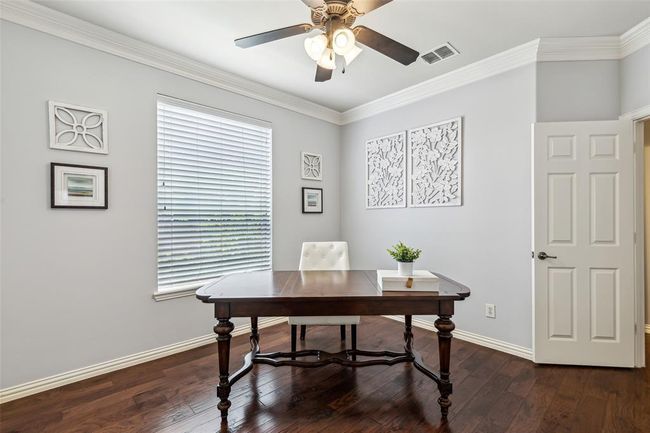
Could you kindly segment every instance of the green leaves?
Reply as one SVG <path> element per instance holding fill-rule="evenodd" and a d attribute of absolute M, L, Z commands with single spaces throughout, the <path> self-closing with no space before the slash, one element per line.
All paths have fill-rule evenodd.
<path fill-rule="evenodd" d="M 421 251 L 420 249 L 414 249 L 407 246 L 401 242 L 393 246 L 392 249 L 387 249 L 387 251 L 396 261 L 401 262 L 412 262 L 419 258 Z"/>

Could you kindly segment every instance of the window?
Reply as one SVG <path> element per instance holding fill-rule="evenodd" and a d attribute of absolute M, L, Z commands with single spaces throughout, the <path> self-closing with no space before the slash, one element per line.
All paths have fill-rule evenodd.
<path fill-rule="evenodd" d="M 171 292 L 194 289 L 214 278 L 231 273 L 271 269 L 271 126 L 265 122 L 166 97 L 159 96 L 157 109 L 158 189 L 157 193 L 158 239 L 158 293 Z"/>

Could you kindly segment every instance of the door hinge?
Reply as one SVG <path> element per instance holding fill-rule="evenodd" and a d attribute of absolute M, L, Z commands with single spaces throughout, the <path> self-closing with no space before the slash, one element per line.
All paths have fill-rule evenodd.
<path fill-rule="evenodd" d="M 633 243 L 636 244 L 637 242 L 637 235 L 635 231 L 633 234 Z"/>

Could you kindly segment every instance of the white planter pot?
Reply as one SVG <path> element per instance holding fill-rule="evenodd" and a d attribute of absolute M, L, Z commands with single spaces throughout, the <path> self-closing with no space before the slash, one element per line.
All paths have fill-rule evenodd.
<path fill-rule="evenodd" d="M 412 276 L 413 272 L 413 262 L 397 262 L 398 264 L 398 274 L 401 276 Z"/>

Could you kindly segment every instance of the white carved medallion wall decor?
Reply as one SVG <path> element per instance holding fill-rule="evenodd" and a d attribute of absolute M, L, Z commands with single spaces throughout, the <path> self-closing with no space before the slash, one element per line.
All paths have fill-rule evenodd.
<path fill-rule="evenodd" d="M 305 152 L 301 152 L 301 176 L 303 179 L 314 180 L 322 180 L 322 155 L 313 153 Z"/>
<path fill-rule="evenodd" d="M 408 136 L 409 158 L 409 179 L 408 186 L 409 206 L 416 207 L 441 206 L 458 206 L 462 204 L 461 190 L 462 172 L 462 119 L 461 117 L 410 130 Z"/>
<path fill-rule="evenodd" d="M 93 153 L 108 154 L 107 129 L 107 111 L 52 101 L 49 101 L 49 112 L 50 148 Z"/>
<path fill-rule="evenodd" d="M 403 132 L 366 141 L 366 207 L 370 209 L 379 208 L 397 208 L 406 206 L 406 134 Z"/>

